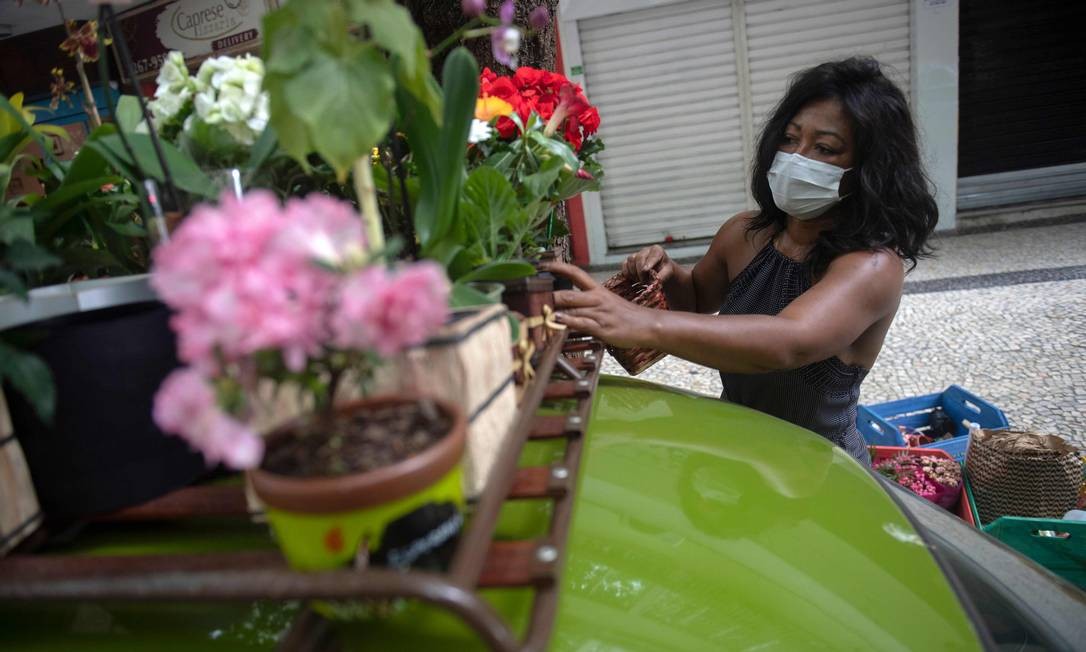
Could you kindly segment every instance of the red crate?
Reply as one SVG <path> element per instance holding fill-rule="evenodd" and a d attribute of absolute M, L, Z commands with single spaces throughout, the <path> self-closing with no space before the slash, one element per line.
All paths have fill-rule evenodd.
<path fill-rule="evenodd" d="M 872 459 L 872 466 L 903 452 L 918 457 L 927 456 L 940 457 L 954 461 L 954 457 L 945 451 L 934 448 L 898 447 L 886 446 L 869 446 Z M 977 522 L 970 507 L 970 502 L 967 494 L 963 469 L 963 480 L 961 484 L 959 501 L 953 512 L 972 527 L 977 527 Z"/>

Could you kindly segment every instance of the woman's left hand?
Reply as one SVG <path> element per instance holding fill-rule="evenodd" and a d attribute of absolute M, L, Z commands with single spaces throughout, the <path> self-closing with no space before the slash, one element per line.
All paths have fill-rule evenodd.
<path fill-rule="evenodd" d="M 628 348 L 646 345 L 647 339 L 651 339 L 653 320 L 652 310 L 635 305 L 604 288 L 580 268 L 564 263 L 548 263 L 541 266 L 543 270 L 567 278 L 578 287 L 580 291 L 555 291 L 554 296 L 557 320 L 574 330 L 585 333 L 619 348 Z"/>

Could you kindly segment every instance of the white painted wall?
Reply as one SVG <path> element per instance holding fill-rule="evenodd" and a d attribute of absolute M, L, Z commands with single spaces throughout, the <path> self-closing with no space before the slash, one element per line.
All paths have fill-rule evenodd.
<path fill-rule="evenodd" d="M 914 116 L 920 135 L 922 153 L 928 174 L 936 186 L 936 199 L 939 210 L 938 230 L 954 229 L 956 222 L 958 131 L 958 94 L 959 76 L 958 57 L 959 35 L 959 0 L 912 0 L 911 27 L 911 79 Z"/>

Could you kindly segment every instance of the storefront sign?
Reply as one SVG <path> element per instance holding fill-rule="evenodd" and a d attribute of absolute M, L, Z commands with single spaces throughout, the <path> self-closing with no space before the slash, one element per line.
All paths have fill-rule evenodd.
<path fill-rule="evenodd" d="M 211 55 L 228 54 L 256 49 L 260 42 L 262 17 L 277 4 L 274 0 L 158 0 L 119 14 L 121 28 L 131 52 L 137 76 L 142 79 L 154 76 L 170 50 L 180 50 L 191 65 Z"/>

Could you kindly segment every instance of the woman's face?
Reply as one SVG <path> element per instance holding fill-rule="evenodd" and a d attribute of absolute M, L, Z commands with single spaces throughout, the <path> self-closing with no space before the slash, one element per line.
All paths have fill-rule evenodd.
<path fill-rule="evenodd" d="M 831 164 L 843 168 L 853 168 L 854 143 L 851 124 L 840 102 L 835 99 L 826 99 L 812 102 L 801 108 L 788 124 L 784 135 L 779 146 L 779 151 L 799 154 L 803 157 Z"/>

